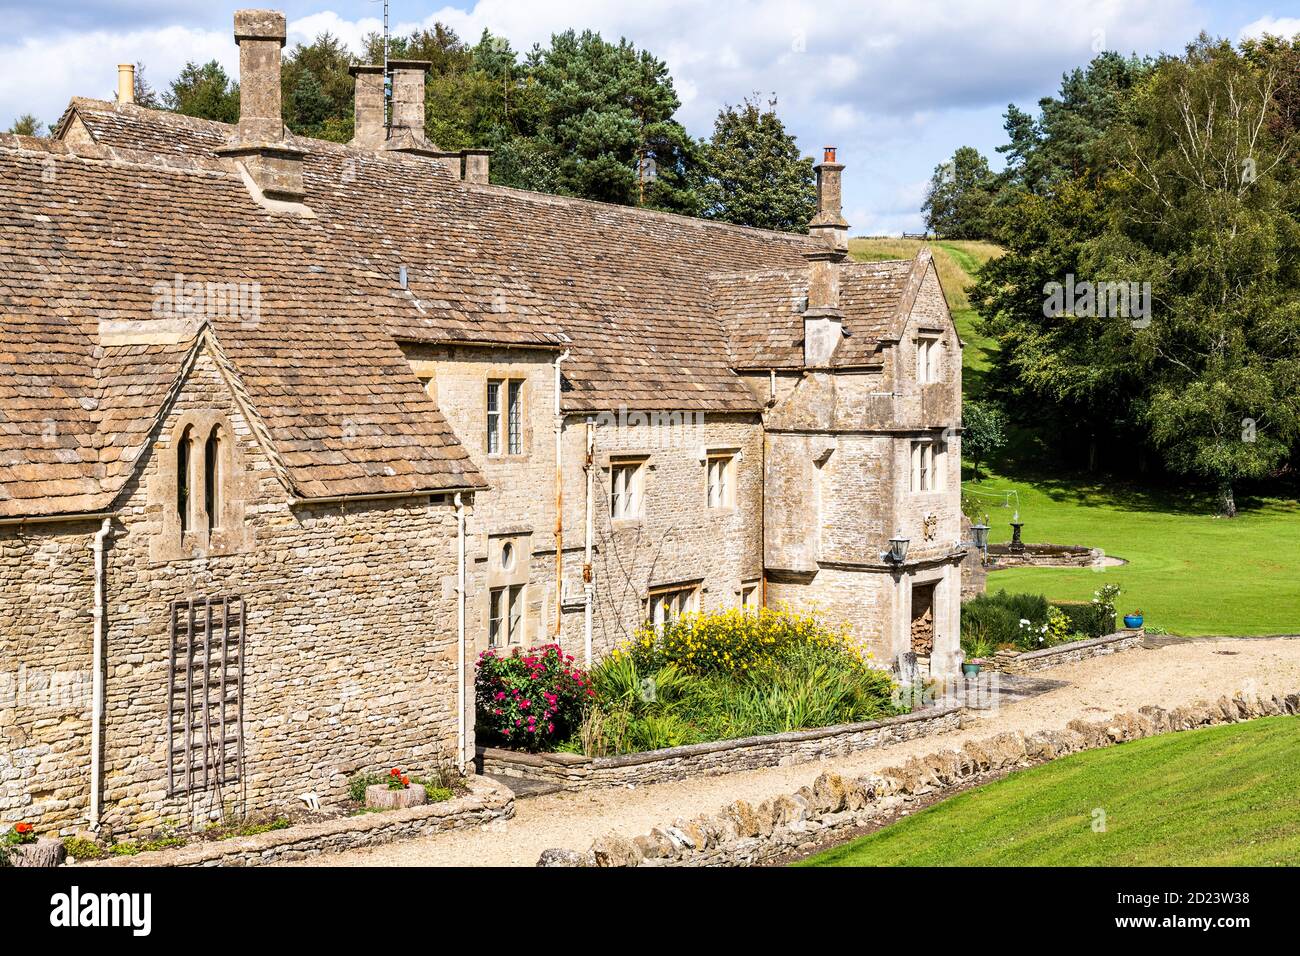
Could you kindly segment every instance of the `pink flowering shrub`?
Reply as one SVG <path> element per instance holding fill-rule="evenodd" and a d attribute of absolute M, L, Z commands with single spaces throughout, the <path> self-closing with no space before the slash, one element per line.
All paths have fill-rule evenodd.
<path fill-rule="evenodd" d="M 494 743 L 514 748 L 534 751 L 552 749 L 554 745 L 571 737 L 581 723 L 586 708 L 594 695 L 588 676 L 556 643 L 522 651 L 517 647 L 508 656 L 491 649 L 481 654 L 476 665 L 475 689 L 479 743 Z"/>

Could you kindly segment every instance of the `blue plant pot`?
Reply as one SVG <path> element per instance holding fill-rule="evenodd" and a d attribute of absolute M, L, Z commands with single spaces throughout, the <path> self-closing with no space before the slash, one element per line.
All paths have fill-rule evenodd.
<path fill-rule="evenodd" d="M 1126 615 L 1124 619 L 1125 626 L 1130 629 L 1136 629 L 1141 628 L 1144 622 L 1144 616 Z"/>
<path fill-rule="evenodd" d="M 970 676 L 978 675 L 982 665 L 963 662 L 961 666 L 964 674 Z"/>

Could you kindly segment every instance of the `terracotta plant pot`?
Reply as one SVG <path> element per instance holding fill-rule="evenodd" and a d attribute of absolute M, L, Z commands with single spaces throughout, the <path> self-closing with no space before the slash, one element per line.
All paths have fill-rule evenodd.
<path fill-rule="evenodd" d="M 426 804 L 428 799 L 426 791 L 422 785 L 413 784 L 403 789 L 389 789 L 388 784 L 376 784 L 367 787 L 365 803 L 367 808 L 387 810 L 407 808 Z"/>

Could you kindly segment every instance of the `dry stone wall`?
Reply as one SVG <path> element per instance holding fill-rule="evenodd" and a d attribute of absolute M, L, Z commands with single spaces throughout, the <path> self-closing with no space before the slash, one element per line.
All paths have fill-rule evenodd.
<path fill-rule="evenodd" d="M 754 805 L 739 800 L 712 814 L 666 823 L 634 838 L 612 832 L 599 838 L 586 850 L 550 849 L 541 854 L 537 866 L 601 867 L 616 866 L 724 866 L 755 865 L 813 849 L 826 838 L 880 822 L 909 809 L 923 799 L 1073 753 L 1163 734 L 1264 717 L 1300 714 L 1300 693 L 1267 697 L 1221 697 L 1217 702 L 1166 709 L 1150 706 L 1102 721 L 1072 720 L 1066 728 L 1029 734 L 1005 733 L 952 750 L 909 759 L 905 764 L 853 779 L 827 772 L 796 792 Z"/>
<path fill-rule="evenodd" d="M 1069 642 L 1040 650 L 1018 653 L 1008 650 L 999 651 L 991 661 L 995 669 L 1012 674 L 1025 674 L 1108 655 L 1142 646 L 1145 639 L 1145 632 L 1139 629 L 1121 631 L 1093 639 Z"/>
<path fill-rule="evenodd" d="M 572 790 L 640 785 L 817 761 L 958 729 L 963 707 L 942 707 L 883 720 L 747 738 L 690 745 L 613 757 L 589 758 L 572 754 L 528 754 L 494 748 L 479 748 L 480 772 L 548 781 Z"/>
<path fill-rule="evenodd" d="M 462 797 L 430 805 L 308 823 L 257 835 L 145 853 L 83 864 L 101 867 L 175 867 L 251 866 L 298 860 L 324 852 L 336 852 L 488 825 L 514 817 L 513 796 L 508 789 L 488 779 L 471 777 L 467 781 L 470 793 Z"/>

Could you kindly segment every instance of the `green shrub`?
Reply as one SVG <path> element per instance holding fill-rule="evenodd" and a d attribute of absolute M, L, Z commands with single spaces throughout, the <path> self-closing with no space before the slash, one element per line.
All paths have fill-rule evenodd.
<path fill-rule="evenodd" d="M 1100 637 L 1114 632 L 1116 620 L 1113 608 L 1094 602 L 1057 601 L 1052 604 L 1069 618 L 1072 630 L 1089 638 Z"/>
<path fill-rule="evenodd" d="M 69 856 L 79 861 L 84 860 L 96 860 L 103 859 L 107 854 L 105 848 L 96 841 L 82 837 L 68 837 L 63 840 L 64 849 Z"/>
<path fill-rule="evenodd" d="M 597 757 L 868 720 L 894 715 L 906 709 L 894 703 L 895 686 L 889 673 L 871 666 L 842 632 L 822 627 L 813 620 L 782 615 L 791 626 L 781 628 L 782 638 L 773 633 L 776 615 L 750 629 L 732 612 L 711 616 L 696 616 L 690 629 L 679 630 L 668 651 L 658 646 L 658 635 L 639 635 L 633 647 L 611 654 L 590 672 L 595 701 L 566 749 Z M 753 635 L 764 634 L 773 640 L 760 644 Z"/>
<path fill-rule="evenodd" d="M 386 782 L 386 777 L 377 773 L 358 772 L 348 779 L 348 795 L 350 800 L 357 803 L 365 803 L 366 789 L 370 786 Z"/>
<path fill-rule="evenodd" d="M 556 643 L 523 651 L 518 647 L 509 655 L 502 655 L 493 650 L 482 652 L 476 665 L 475 688 L 478 731 L 483 742 L 492 742 L 527 750 L 548 749 L 558 742 L 571 736 L 580 724 L 585 710 L 594 693 L 589 686 L 588 676 Z"/>
<path fill-rule="evenodd" d="M 1003 589 L 995 594 L 981 594 L 963 604 L 961 610 L 961 628 L 963 635 L 969 634 L 995 648 L 1010 645 L 1027 648 L 1034 636 L 1029 631 L 1041 632 L 1041 627 L 1047 623 L 1049 612 L 1048 602 L 1042 595 L 1022 594 L 1009 594 Z"/>

